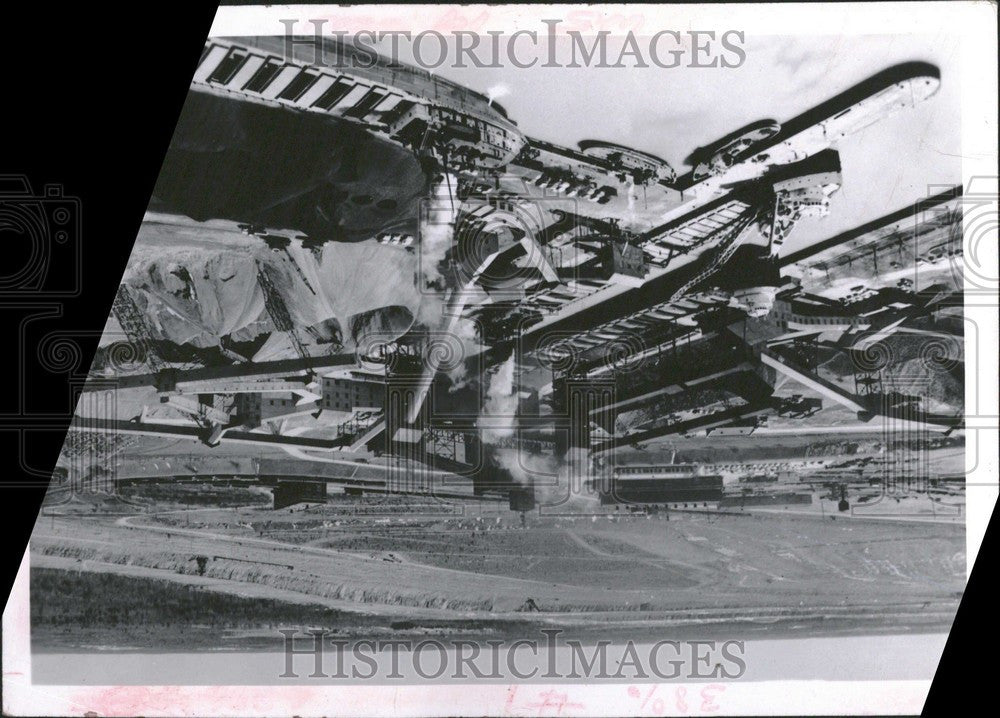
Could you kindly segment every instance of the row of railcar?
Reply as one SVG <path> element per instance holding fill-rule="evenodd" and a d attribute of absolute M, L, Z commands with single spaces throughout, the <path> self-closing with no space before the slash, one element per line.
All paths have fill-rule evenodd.
<path fill-rule="evenodd" d="M 192 89 L 239 96 L 246 100 L 302 111 L 321 113 L 363 125 L 417 151 L 434 145 L 451 169 L 471 171 L 504 167 L 522 150 L 527 140 L 514 123 L 507 118 L 505 110 L 487 97 L 415 67 L 404 66 L 381 57 L 362 56 L 354 46 L 332 40 L 322 43 L 322 64 L 316 63 L 317 48 L 296 44 L 286 49 L 283 38 L 267 37 L 208 39 L 193 79 Z"/>

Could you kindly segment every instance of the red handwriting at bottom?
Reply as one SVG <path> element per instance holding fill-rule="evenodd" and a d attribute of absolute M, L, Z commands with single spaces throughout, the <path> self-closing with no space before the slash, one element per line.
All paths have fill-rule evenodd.
<path fill-rule="evenodd" d="M 627 688 L 628 697 L 640 702 L 636 713 L 641 715 L 660 716 L 675 714 L 686 714 L 711 713 L 721 710 L 717 700 L 726 689 L 726 685 L 710 684 L 698 689 L 693 689 L 683 686 L 678 686 L 660 691 L 657 685 L 642 688 L 633 685 Z M 572 711 L 585 709 L 583 704 L 569 700 L 568 693 L 553 689 L 541 691 L 534 695 L 536 700 L 515 706 L 515 697 L 518 691 L 517 686 L 511 686 L 508 690 L 507 698 L 505 702 L 505 714 L 528 713 L 540 716 L 562 716 L 566 710 Z"/>
<path fill-rule="evenodd" d="M 711 684 L 697 690 L 690 690 L 683 686 L 678 686 L 673 689 L 658 693 L 659 686 L 654 685 L 644 689 L 634 686 L 629 686 L 627 691 L 630 698 L 641 701 L 639 708 L 640 713 L 657 716 L 673 713 L 685 714 L 693 712 L 700 713 L 711 713 L 719 710 L 720 706 L 716 702 L 719 695 L 725 691 L 725 685 Z"/>
<path fill-rule="evenodd" d="M 541 716 L 546 715 L 562 715 L 564 709 L 568 708 L 573 709 L 583 709 L 583 703 L 572 702 L 568 700 L 568 694 L 555 690 L 549 690 L 538 693 L 539 701 L 525 704 L 525 708 L 533 709 L 537 709 L 537 715 Z"/>
<path fill-rule="evenodd" d="M 583 709 L 583 704 L 569 700 L 567 693 L 556 690 L 548 690 L 537 693 L 537 701 L 524 704 L 515 708 L 514 701 L 517 690 L 517 686 L 511 686 L 508 691 L 505 707 L 505 715 L 512 715 L 515 711 L 519 713 L 531 711 L 540 716 L 550 715 L 561 716 L 565 709 Z"/>

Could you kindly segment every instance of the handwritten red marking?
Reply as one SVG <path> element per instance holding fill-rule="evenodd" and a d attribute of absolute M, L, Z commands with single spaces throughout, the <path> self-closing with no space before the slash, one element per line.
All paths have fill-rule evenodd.
<path fill-rule="evenodd" d="M 562 715 L 564 708 L 583 708 L 583 704 L 569 701 L 567 693 L 563 693 L 553 690 L 540 692 L 539 696 L 542 700 L 537 703 L 526 704 L 526 708 L 537 708 L 539 716 L 545 715 L 546 711 L 554 711 L 554 715 Z"/>
<path fill-rule="evenodd" d="M 689 703 L 688 690 L 685 686 L 677 686 L 673 691 L 674 708 L 678 713 L 685 714 L 692 712 L 711 713 L 720 710 L 720 705 L 716 702 L 720 694 L 726 690 L 726 685 L 712 684 L 702 688 L 697 694 L 700 701 L 693 704 Z M 649 715 L 660 716 L 665 715 L 666 704 L 664 698 L 657 694 L 658 685 L 654 685 L 644 691 L 635 685 L 627 687 L 627 694 L 631 699 L 640 701 L 639 712 Z"/>
<path fill-rule="evenodd" d="M 517 685 L 513 685 L 508 689 L 508 693 L 505 705 L 505 713 L 509 715 L 513 712 L 513 704 L 517 689 Z"/>
<path fill-rule="evenodd" d="M 676 707 L 680 712 L 685 713 L 688 711 L 688 706 L 685 700 L 687 690 L 683 687 L 678 687 L 675 694 L 676 698 Z"/>
<path fill-rule="evenodd" d="M 720 707 L 715 703 L 716 694 L 724 692 L 726 688 L 724 685 L 717 685 L 713 684 L 702 689 L 700 693 L 702 700 L 700 708 L 704 712 L 713 712 L 719 710 Z"/>

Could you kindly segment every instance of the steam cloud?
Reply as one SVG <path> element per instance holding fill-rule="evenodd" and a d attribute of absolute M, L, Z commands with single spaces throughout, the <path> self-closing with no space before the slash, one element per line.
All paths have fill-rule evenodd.
<path fill-rule="evenodd" d="M 510 94 L 511 88 L 504 83 L 499 83 L 492 86 L 487 90 L 487 96 L 490 102 L 506 96 Z"/>
<path fill-rule="evenodd" d="M 489 421 L 481 422 L 481 436 L 484 443 L 494 443 L 513 436 L 515 428 L 514 424 L 518 401 L 518 397 L 514 390 L 514 377 L 515 359 L 513 353 L 492 376 L 488 383 L 486 399 L 483 410 L 485 417 L 489 417 Z"/>

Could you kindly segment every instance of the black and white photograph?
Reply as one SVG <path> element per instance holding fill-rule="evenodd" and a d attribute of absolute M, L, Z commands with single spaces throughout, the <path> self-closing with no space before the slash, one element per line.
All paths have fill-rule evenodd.
<path fill-rule="evenodd" d="M 132 247 L 91 358 L 52 334 L 37 339 L 38 362 L 63 375 L 74 404 L 4 619 L 4 711 L 13 715 L 679 715 L 773 713 L 919 713 L 948 638 L 997 495 L 997 352 L 996 5 L 975 3 L 853 4 L 727 6 L 222 6 L 201 49 L 136 237 L 103 237 L 74 198 L 27 185 L 0 198 L 3 217 L 23 212 L 51 234 L 83 232 L 85 252 L 99 252 L 99 238 Z"/>

